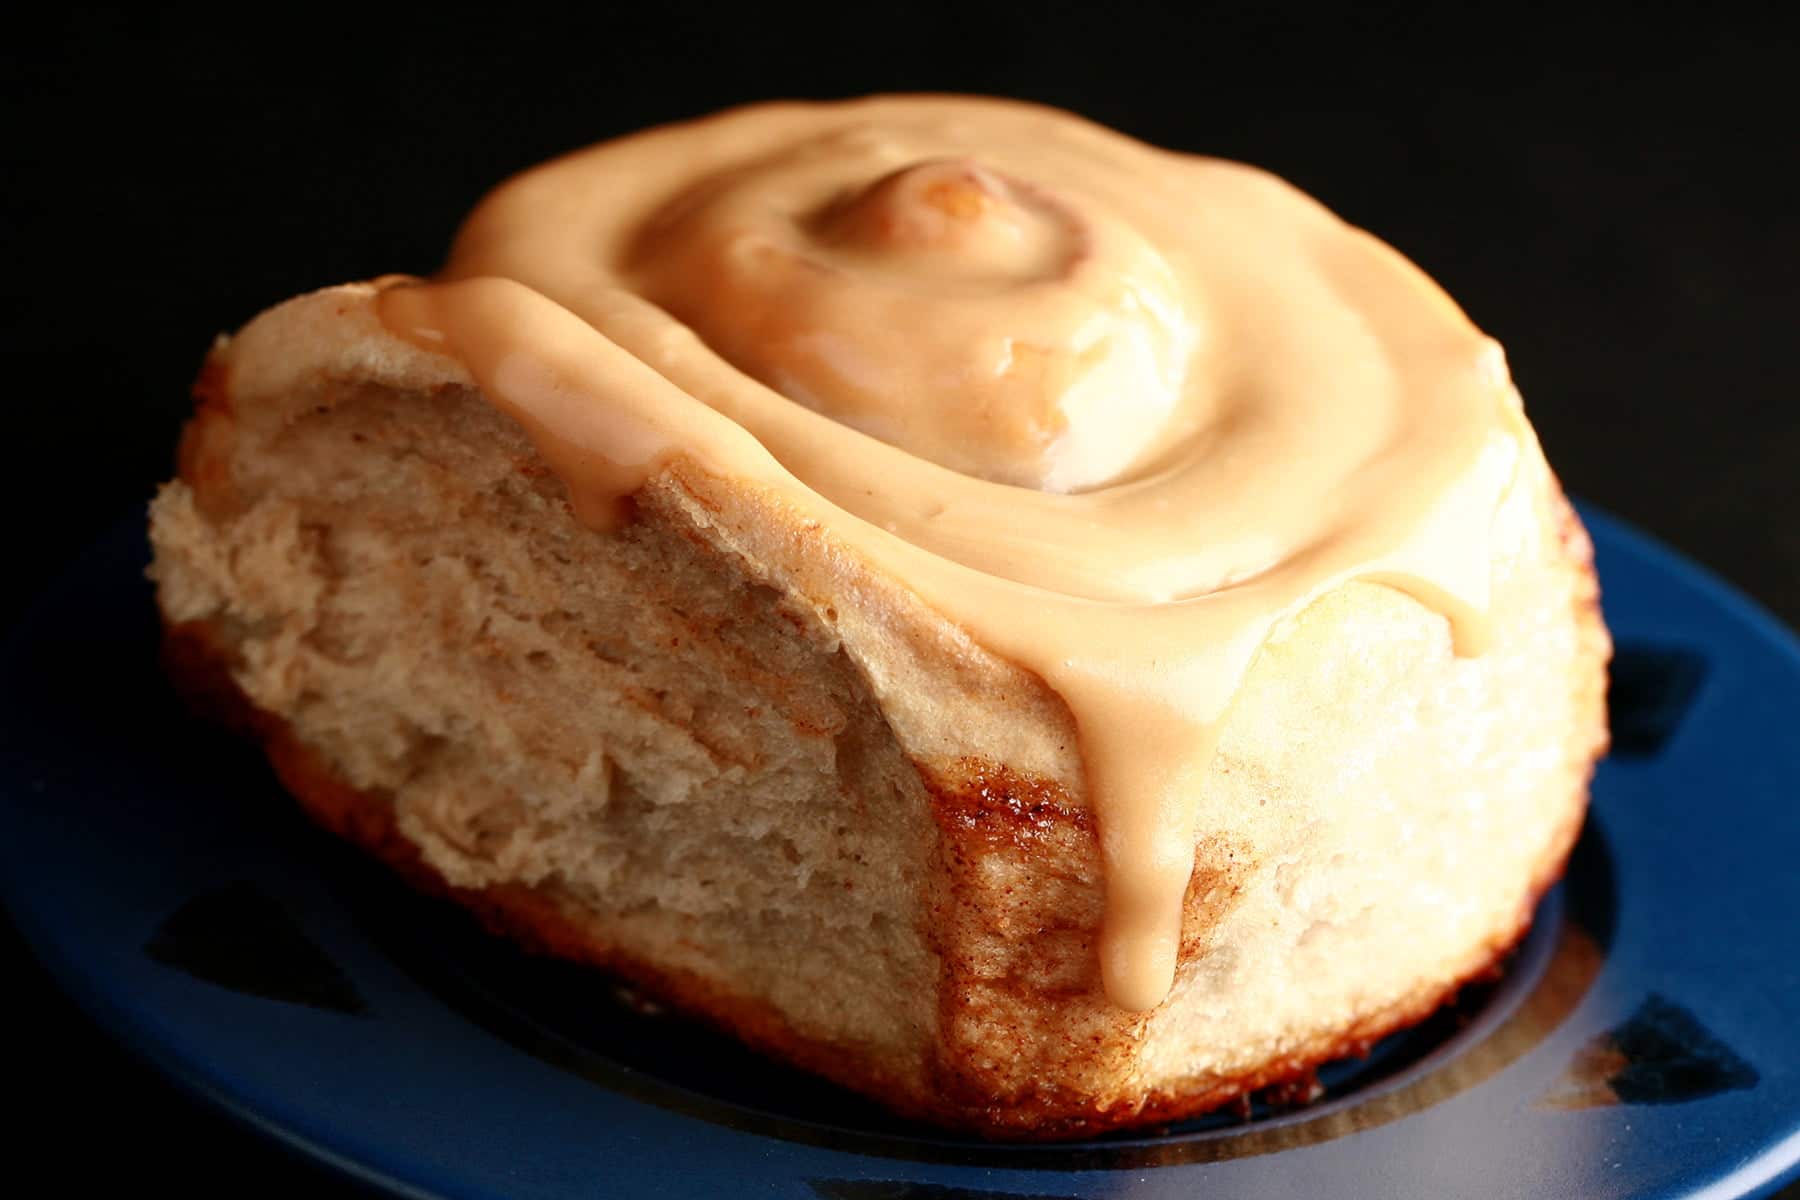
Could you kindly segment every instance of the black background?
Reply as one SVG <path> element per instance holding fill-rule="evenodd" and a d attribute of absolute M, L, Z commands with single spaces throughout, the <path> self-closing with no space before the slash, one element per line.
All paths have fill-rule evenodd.
<path fill-rule="evenodd" d="M 0 483 L 11 571 L 0 614 L 10 621 L 46 572 L 138 503 L 167 475 L 191 377 L 211 337 L 300 290 L 392 271 L 430 272 L 462 214 L 490 184 L 549 155 L 620 132 L 756 98 L 963 89 L 1063 104 L 1152 142 L 1256 162 L 1285 176 L 1422 264 L 1504 345 L 1550 458 L 1572 491 L 1641 525 L 1737 582 L 1792 624 L 1800 621 L 1800 348 L 1800 195 L 1794 187 L 1797 41 L 1780 12 L 1652 17 L 1647 10 L 1578 16 L 1513 7 L 1360 7 L 1326 19 L 1305 8 L 911 5 L 888 0 L 816 12 L 771 6 L 591 5 L 579 21 L 536 21 L 509 6 L 464 19 L 443 8 L 402 17 L 365 9 L 251 10 L 209 19 L 91 12 L 10 21 L 0 71 L 4 144 L 4 434 L 14 445 Z M 54 1165 L 70 1192 L 167 1181 L 190 1195 L 335 1194 L 342 1186 L 185 1101 L 74 1015 L 11 936 L 0 950 L 24 1053 L 7 1084 L 30 1105 L 8 1128 L 16 1159 Z"/>

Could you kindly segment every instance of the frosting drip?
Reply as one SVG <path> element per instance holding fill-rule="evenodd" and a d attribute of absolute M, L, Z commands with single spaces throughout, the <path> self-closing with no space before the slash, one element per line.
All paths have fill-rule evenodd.
<path fill-rule="evenodd" d="M 1478 651 L 1485 637 L 1490 524 L 1529 434 L 1499 351 L 1414 266 L 1278 180 L 1244 166 L 1163 152 L 1057 111 L 994 100 L 901 97 L 822 105 L 766 105 L 634 136 L 561 159 L 503 185 L 470 217 L 438 281 L 385 290 L 381 314 L 395 332 L 462 361 L 493 403 L 517 418 L 568 486 L 582 520 L 604 530 L 620 520 L 622 500 L 676 456 L 779 496 L 991 650 L 1036 673 L 1064 699 L 1075 721 L 1108 883 L 1099 959 L 1108 996 L 1127 1009 L 1154 1008 L 1174 980 L 1184 893 L 1192 871 L 1195 803 L 1221 717 L 1274 624 L 1353 577 L 1396 585 L 1449 617 L 1460 653 Z"/>

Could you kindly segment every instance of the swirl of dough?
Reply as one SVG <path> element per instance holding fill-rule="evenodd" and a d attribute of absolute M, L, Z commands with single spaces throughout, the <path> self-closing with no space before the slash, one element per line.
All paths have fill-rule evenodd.
<path fill-rule="evenodd" d="M 1530 435 L 1497 349 L 1411 263 L 1272 176 L 1240 165 L 1160 151 L 1053 109 L 967 97 L 896 97 L 830 104 L 757 106 L 604 144 L 529 172 L 492 193 L 465 225 L 439 281 L 383 293 L 383 318 L 399 333 L 461 359 L 493 402 L 521 419 L 591 525 L 609 526 L 623 497 L 675 455 L 777 493 L 994 652 L 1038 674 L 1073 714 L 1108 883 L 1100 962 L 1107 993 L 1125 1008 L 1153 1008 L 1170 989 L 1193 856 L 1195 799 L 1219 720 L 1268 631 L 1319 594 L 1353 577 L 1394 584 L 1450 616 L 1460 651 L 1479 650 L 1488 589 L 1488 528 Z"/>
<path fill-rule="evenodd" d="M 1129 226 L 964 158 L 926 159 L 886 171 L 882 146 L 829 138 L 725 178 L 703 182 L 696 197 L 683 196 L 640 238 L 631 266 L 639 291 L 691 327 L 728 361 L 796 401 L 908 452 L 967 475 L 1052 492 L 1075 492 L 1112 482 L 1153 450 L 1181 398 L 1192 338 L 1168 264 Z"/>

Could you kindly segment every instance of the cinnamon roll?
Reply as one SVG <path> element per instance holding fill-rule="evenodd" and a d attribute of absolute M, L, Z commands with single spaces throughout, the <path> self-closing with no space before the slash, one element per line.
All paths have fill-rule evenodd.
<path fill-rule="evenodd" d="M 532 945 L 616 971 L 758 1046 L 923 1119 L 1003 1138 L 1069 1136 L 1207 1110 L 1424 1017 L 1514 944 L 1571 847 L 1604 731 L 1605 637 L 1586 537 L 1544 461 L 1499 348 L 1400 255 L 1261 170 L 1158 150 L 1058 111 L 995 99 L 889 97 L 741 109 L 581 150 L 502 185 L 471 214 L 440 274 L 337 287 L 282 303 L 218 345 L 202 374 L 179 472 L 152 506 L 153 570 L 177 675 L 237 709 L 313 815 Z"/>

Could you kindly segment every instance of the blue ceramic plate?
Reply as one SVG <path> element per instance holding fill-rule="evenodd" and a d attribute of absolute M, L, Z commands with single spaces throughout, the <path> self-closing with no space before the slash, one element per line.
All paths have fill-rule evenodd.
<path fill-rule="evenodd" d="M 0 875 L 15 921 L 69 991 L 124 1041 L 246 1122 L 365 1179 L 413 1196 L 470 1198 L 751 1194 L 817 1200 L 973 1200 L 985 1197 L 1627 1197 L 1752 1196 L 1772 1189 L 1800 1161 L 1800 1044 L 1793 999 L 1800 991 L 1800 647 L 1750 602 L 1619 523 L 1591 511 L 1609 620 L 1620 645 L 1614 673 L 1614 753 L 1596 779 L 1593 814 L 1564 884 L 1545 900 L 1533 932 L 1499 982 L 1466 993 L 1455 1009 L 1326 1073 L 1327 1098 L 1306 1110 L 1220 1117 L 1064 1147 L 993 1147 L 917 1128 L 667 1017 L 590 973 L 522 956 L 479 933 L 460 912 L 421 899 L 304 822 L 252 750 L 189 720 L 159 675 L 140 519 L 129 520 L 71 569 L 14 631 L 0 676 Z"/>

